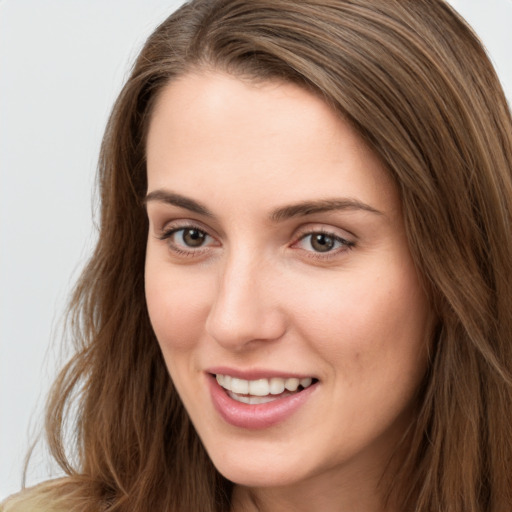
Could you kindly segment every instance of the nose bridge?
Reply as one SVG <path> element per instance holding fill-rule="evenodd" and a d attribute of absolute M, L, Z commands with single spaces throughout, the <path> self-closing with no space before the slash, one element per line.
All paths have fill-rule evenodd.
<path fill-rule="evenodd" d="M 285 329 L 284 316 L 281 311 L 275 293 L 276 288 L 273 284 L 278 277 L 272 264 L 266 261 L 248 246 L 227 255 L 224 261 L 220 266 L 216 289 L 207 320 L 206 328 L 209 333 L 219 344 L 232 349 L 238 349 L 251 342 L 277 339 L 282 336 Z"/>

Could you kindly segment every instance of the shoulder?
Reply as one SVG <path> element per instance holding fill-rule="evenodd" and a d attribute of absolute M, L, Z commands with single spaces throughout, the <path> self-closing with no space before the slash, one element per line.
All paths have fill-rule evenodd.
<path fill-rule="evenodd" d="M 74 511 L 79 512 L 82 508 L 76 505 L 83 504 L 83 500 L 77 499 L 80 494 L 77 483 L 68 478 L 62 478 L 55 480 L 51 480 L 30 488 L 24 489 L 18 493 L 11 496 L 0 505 L 0 512 L 70 512 Z"/>

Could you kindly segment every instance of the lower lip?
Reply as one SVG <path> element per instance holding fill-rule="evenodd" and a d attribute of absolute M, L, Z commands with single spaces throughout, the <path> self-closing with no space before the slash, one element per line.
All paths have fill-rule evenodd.
<path fill-rule="evenodd" d="M 252 405 L 239 402 L 228 396 L 226 392 L 217 382 L 214 376 L 209 376 L 209 381 L 210 391 L 214 407 L 223 419 L 228 423 L 239 428 L 250 429 L 264 429 L 272 426 L 284 421 L 296 412 L 308 399 L 317 387 L 317 383 L 311 385 L 307 388 L 295 394 L 269 402 L 262 404 L 256 404 Z"/>

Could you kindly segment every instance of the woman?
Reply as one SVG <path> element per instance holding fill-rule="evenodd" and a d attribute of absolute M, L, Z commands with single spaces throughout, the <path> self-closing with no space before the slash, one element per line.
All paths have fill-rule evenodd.
<path fill-rule="evenodd" d="M 69 476 L 22 493 L 7 503 L 3 510 L 144 511 L 168 510 L 235 511 L 247 510 L 470 511 L 503 512 L 512 504 L 512 376 L 512 240 L 512 120 L 499 82 L 479 42 L 462 20 L 441 0 L 310 0 L 197 0 L 185 5 L 161 25 L 146 43 L 116 104 L 105 135 L 100 163 L 101 223 L 97 248 L 77 287 L 70 312 L 78 351 L 58 378 L 48 404 L 47 433 L 52 453 Z M 77 408 L 75 453 L 65 453 L 62 430 L 73 402 Z"/>

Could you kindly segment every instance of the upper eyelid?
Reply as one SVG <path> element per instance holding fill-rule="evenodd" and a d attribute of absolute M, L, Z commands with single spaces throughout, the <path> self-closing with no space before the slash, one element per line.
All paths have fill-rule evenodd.
<path fill-rule="evenodd" d="M 188 222 L 197 224 L 207 230 L 211 229 L 211 223 L 217 224 L 215 218 L 203 213 L 199 211 L 191 210 L 156 200 L 152 200 L 144 204 L 146 205 L 146 214 L 150 224 L 162 226 L 175 222 Z"/>
<path fill-rule="evenodd" d="M 177 219 L 163 222 L 161 227 L 156 229 L 159 233 L 164 234 L 173 231 L 177 231 L 181 229 L 194 228 L 199 230 L 214 238 L 218 238 L 218 237 L 213 229 L 206 226 L 201 222 L 196 220 L 190 219 Z"/>
<path fill-rule="evenodd" d="M 317 234 L 321 234 L 332 238 L 339 241 L 348 243 L 352 244 L 355 243 L 347 238 L 349 237 L 344 237 L 331 232 L 325 231 L 310 231 L 312 232 L 307 232 L 298 237 L 294 243 L 295 243 L 299 242 L 308 237 Z"/>
<path fill-rule="evenodd" d="M 295 239 L 295 240 L 291 245 L 292 247 L 297 244 L 301 242 L 306 238 L 315 234 L 321 233 L 332 238 L 346 247 L 351 247 L 355 246 L 355 242 L 345 237 L 340 236 L 330 232 L 322 231 L 314 231 L 310 232 L 307 232 Z"/>
<path fill-rule="evenodd" d="M 356 235 L 349 230 L 329 224 L 325 224 L 321 222 L 308 222 L 296 228 L 292 233 L 290 237 L 292 244 L 297 242 L 305 236 L 316 233 L 323 233 L 351 243 L 355 243 L 357 239 Z M 179 218 L 160 223 L 162 227 L 158 227 L 158 223 L 154 224 L 159 237 L 167 233 L 181 229 L 194 228 L 202 231 L 219 242 L 222 238 L 215 229 L 206 225 L 201 220 L 186 218 Z"/>
<path fill-rule="evenodd" d="M 206 236 L 215 241 L 219 241 L 216 237 L 212 235 L 206 230 L 194 224 L 188 224 L 190 225 L 171 226 L 167 228 L 165 226 L 158 235 L 159 240 L 165 240 L 169 238 L 174 234 L 180 231 L 188 229 L 195 229 L 204 233 Z"/>
<path fill-rule="evenodd" d="M 217 239 L 204 230 L 194 225 L 185 225 L 181 226 L 174 226 L 167 229 L 164 227 L 160 234 L 156 236 L 157 239 L 165 243 L 169 250 L 176 254 L 183 256 L 195 257 L 202 255 L 212 247 L 212 244 L 202 245 L 195 247 L 184 245 L 173 240 L 175 234 L 180 231 L 188 229 L 196 229 L 204 233 L 210 240 L 214 242 L 213 247 L 218 246 L 218 242 Z"/>
<path fill-rule="evenodd" d="M 319 223 L 311 223 L 300 227 L 295 231 L 294 238 L 298 240 L 303 237 L 315 233 L 321 233 L 343 239 L 348 241 L 355 242 L 356 238 L 357 238 L 355 234 L 348 230 L 330 225 Z"/>
<path fill-rule="evenodd" d="M 161 234 L 164 235 L 168 235 L 179 232 L 180 231 L 190 229 L 195 229 L 204 233 L 211 238 L 213 238 L 207 231 L 197 226 L 193 225 L 184 225 L 182 226 L 177 226 L 165 227 L 161 230 Z"/>

